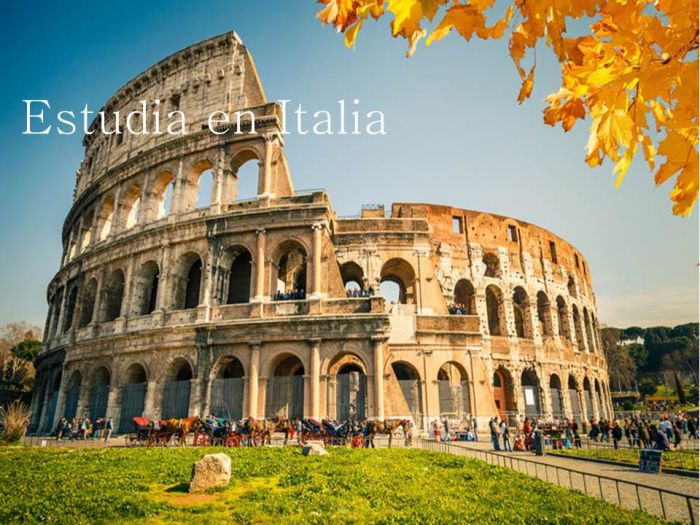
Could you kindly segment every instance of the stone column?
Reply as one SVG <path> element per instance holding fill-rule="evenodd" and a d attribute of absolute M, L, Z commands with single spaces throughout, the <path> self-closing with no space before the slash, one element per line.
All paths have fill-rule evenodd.
<path fill-rule="evenodd" d="M 248 413 L 249 417 L 258 418 L 258 411 L 259 371 L 260 349 L 260 342 L 250 342 L 250 349 L 249 375 L 248 386 L 248 400 L 249 398 Z"/>
<path fill-rule="evenodd" d="M 587 407 L 586 405 L 584 391 L 582 387 L 577 387 L 577 398 L 578 398 L 581 415 L 581 421 L 587 425 L 588 425 L 589 416 L 587 412 Z M 582 382 L 579 383 L 582 384 Z"/>
<path fill-rule="evenodd" d="M 274 137 L 270 136 L 264 136 L 264 156 L 262 170 L 263 179 L 262 190 L 262 196 L 269 197 L 272 193 L 272 161 L 271 163 L 272 155 L 272 149 Z"/>
<path fill-rule="evenodd" d="M 200 416 L 202 406 L 201 399 L 202 379 L 198 378 L 194 378 L 190 380 L 190 397 L 188 411 L 188 416 Z"/>
<path fill-rule="evenodd" d="M 148 380 L 147 387 L 144 402 L 143 417 L 147 419 L 151 420 L 155 419 L 156 413 L 155 400 L 155 396 L 157 385 L 156 381 Z"/>
<path fill-rule="evenodd" d="M 156 302 L 156 310 L 165 310 L 169 307 L 168 298 L 171 282 L 169 274 L 170 268 L 168 257 L 169 251 L 169 245 L 165 243 L 162 247 L 161 252 L 158 288 Z"/>
<path fill-rule="evenodd" d="M 59 338 L 63 333 L 63 327 L 66 311 L 66 306 L 67 298 L 69 294 L 68 286 L 67 283 L 62 287 L 63 291 L 60 306 L 59 314 L 56 327 L 55 334 Z"/>
<path fill-rule="evenodd" d="M 256 230 L 257 238 L 256 263 L 255 268 L 255 289 L 254 296 L 251 302 L 263 302 L 265 293 L 264 289 L 265 281 L 265 236 L 266 234 L 265 229 L 260 228 Z"/>
<path fill-rule="evenodd" d="M 171 211 L 172 214 L 178 214 L 184 212 L 184 195 L 186 192 L 186 182 L 183 178 L 183 160 L 180 158 L 173 188 Z"/>
<path fill-rule="evenodd" d="M 372 343 L 374 358 L 374 395 L 375 397 L 374 402 L 375 408 L 374 415 L 376 419 L 383 420 L 384 418 L 384 376 L 383 372 L 384 364 L 384 346 L 386 338 L 381 337 L 379 338 L 372 338 Z"/>
<path fill-rule="evenodd" d="M 322 287 L 322 266 L 321 262 L 322 258 L 322 234 L 325 224 L 321 223 L 312 225 L 312 269 L 311 294 L 307 293 L 307 297 L 312 298 L 321 298 L 323 294 L 321 293 Z"/>
<path fill-rule="evenodd" d="M 115 192 L 113 213 L 112 214 L 112 220 L 110 230 L 108 236 L 112 236 L 116 234 L 121 232 L 122 227 L 121 214 L 121 202 L 122 188 L 120 185 Z"/>
<path fill-rule="evenodd" d="M 310 348 L 310 396 L 311 400 L 310 409 L 310 417 L 316 419 L 320 419 L 320 349 L 321 339 L 312 339 L 308 341 Z"/>
<path fill-rule="evenodd" d="M 110 384 L 108 394 L 108 398 L 106 410 L 105 414 L 105 418 L 110 418 L 111 416 L 114 420 L 114 428 L 118 429 L 119 418 L 120 414 L 120 406 L 117 402 L 119 396 L 120 386 L 115 384 Z"/>

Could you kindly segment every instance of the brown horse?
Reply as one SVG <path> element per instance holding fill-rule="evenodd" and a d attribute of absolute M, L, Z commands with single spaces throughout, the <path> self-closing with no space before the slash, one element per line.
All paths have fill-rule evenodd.
<path fill-rule="evenodd" d="M 198 426 L 200 418 L 197 415 L 192 417 L 176 419 L 176 418 L 171 419 L 166 422 L 167 428 L 173 431 L 173 435 L 177 440 L 178 444 L 182 447 L 186 446 L 187 435 Z"/>
<path fill-rule="evenodd" d="M 252 446 L 270 444 L 272 434 L 276 431 L 276 426 L 275 422 L 264 419 L 248 419 L 247 427 L 250 437 L 250 443 Z"/>
<path fill-rule="evenodd" d="M 387 419 L 382 421 L 373 420 L 368 422 L 367 429 L 368 446 L 375 448 L 374 441 L 374 437 L 378 434 L 385 434 L 389 436 L 388 447 L 391 448 L 394 432 L 400 427 L 401 427 L 405 435 L 408 435 L 413 426 L 412 422 L 407 419 Z"/>

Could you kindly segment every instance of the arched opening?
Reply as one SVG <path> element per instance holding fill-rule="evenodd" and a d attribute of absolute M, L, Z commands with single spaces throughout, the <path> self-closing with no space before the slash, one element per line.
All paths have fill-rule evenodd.
<path fill-rule="evenodd" d="M 565 417 L 564 410 L 562 386 L 560 378 L 555 374 L 550 375 L 550 391 L 553 417 L 560 419 Z"/>
<path fill-rule="evenodd" d="M 514 319 L 517 338 L 532 338 L 531 322 L 529 312 L 529 299 L 525 290 L 521 287 L 515 287 L 512 299 Z"/>
<path fill-rule="evenodd" d="M 358 297 L 367 295 L 365 292 L 364 273 L 361 267 L 356 263 L 351 261 L 340 265 L 340 271 L 346 292 L 347 297 Z"/>
<path fill-rule="evenodd" d="M 122 388 L 119 433 L 125 433 L 133 430 L 132 418 L 137 417 L 141 417 L 143 413 L 147 388 L 147 375 L 143 365 L 136 363 L 132 363 L 127 369 L 124 375 L 124 384 Z"/>
<path fill-rule="evenodd" d="M 97 287 L 97 280 L 92 277 L 83 290 L 82 303 L 80 309 L 80 315 L 78 324 L 78 328 L 83 328 L 92 322 L 93 318 L 96 299 Z"/>
<path fill-rule="evenodd" d="M 450 308 L 451 314 L 453 309 L 457 313 L 463 315 L 476 315 L 476 293 L 473 285 L 468 279 L 461 279 L 455 284 L 453 303 L 451 310 Z"/>
<path fill-rule="evenodd" d="M 165 420 L 176 418 L 183 418 L 188 417 L 191 386 L 191 381 L 194 375 L 191 367 L 188 361 L 183 358 L 176 358 L 171 364 L 165 377 L 162 400 L 161 418 Z"/>
<path fill-rule="evenodd" d="M 124 194 L 122 202 L 122 211 L 124 219 L 124 225 L 125 229 L 133 228 L 138 223 L 141 204 L 141 189 L 139 185 L 133 183 Z"/>
<path fill-rule="evenodd" d="M 515 410 L 515 403 L 512 377 L 508 371 L 503 367 L 499 367 L 494 373 L 492 381 L 494 401 L 499 414 L 499 418 L 508 422 L 508 415 Z"/>
<path fill-rule="evenodd" d="M 564 337 L 567 339 L 571 340 L 571 330 L 570 332 L 568 313 L 567 306 L 565 300 L 559 295 L 556 300 L 559 336 Z"/>
<path fill-rule="evenodd" d="M 136 315 L 148 315 L 155 311 L 157 305 L 157 301 L 159 281 L 159 265 L 154 261 L 148 261 L 142 265 L 136 276 L 134 284 L 134 302 Z"/>
<path fill-rule="evenodd" d="M 102 322 L 110 322 L 120 317 L 123 299 L 125 280 L 123 270 L 117 269 L 111 273 L 106 282 L 102 293 L 103 297 L 102 301 L 103 307 Z"/>
<path fill-rule="evenodd" d="M 234 186 L 233 191 L 233 201 L 240 201 L 256 199 L 259 193 L 259 183 L 260 163 L 255 153 L 249 150 L 245 150 L 235 157 L 232 163 L 234 172 L 233 179 Z"/>
<path fill-rule="evenodd" d="M 537 310 L 540 333 L 544 336 L 549 336 L 553 335 L 550 301 L 547 296 L 542 290 L 537 293 Z"/>
<path fill-rule="evenodd" d="M 111 195 L 105 198 L 100 208 L 98 226 L 98 240 L 101 241 L 107 238 L 107 237 L 111 232 L 113 222 L 115 202 L 114 197 Z"/>
<path fill-rule="evenodd" d="M 95 208 L 92 208 L 83 216 L 80 241 L 79 252 L 80 253 L 84 252 L 89 245 L 92 240 L 93 231 L 92 230 L 92 226 L 94 221 L 94 217 L 96 212 Z"/>
<path fill-rule="evenodd" d="M 78 291 L 78 287 L 76 283 L 70 287 L 66 302 L 66 308 L 64 317 L 64 321 L 62 329 L 62 332 L 65 333 L 71 329 L 73 325 L 74 316 L 75 308 L 77 301 Z"/>
<path fill-rule="evenodd" d="M 392 363 L 392 370 L 397 381 L 402 395 L 403 404 L 397 399 L 399 403 L 398 416 L 411 416 L 416 423 L 421 427 L 423 423 L 423 412 L 422 387 L 419 374 L 415 368 L 408 363 L 400 362 Z"/>
<path fill-rule="evenodd" d="M 226 304 L 237 304 L 249 302 L 250 298 L 252 263 L 252 258 L 249 252 L 244 248 L 232 248 L 227 253 L 228 257 L 226 258 L 227 266 L 224 272 L 224 278 L 226 289 Z"/>
<path fill-rule="evenodd" d="M 387 261 L 383 266 L 380 275 L 380 292 L 387 303 L 415 304 L 415 274 L 412 265 L 403 259 L 398 258 L 394 258 Z"/>
<path fill-rule="evenodd" d="M 197 185 L 197 198 L 196 207 L 197 209 L 206 208 L 210 206 L 212 202 L 212 194 L 214 186 L 214 174 L 212 169 L 206 169 L 199 174 Z"/>
<path fill-rule="evenodd" d="M 600 331 L 597 319 L 593 313 L 591 313 L 591 320 L 594 340 L 595 340 L 596 351 L 602 351 L 602 342 L 600 336 Z"/>
<path fill-rule="evenodd" d="M 521 377 L 521 383 L 523 392 L 525 408 L 525 413 L 526 417 L 539 417 L 541 413 L 541 406 L 540 402 L 541 396 L 540 391 L 539 380 L 534 370 L 523 370 Z"/>
<path fill-rule="evenodd" d="M 584 399 L 587 416 L 589 420 L 594 417 L 593 403 L 592 390 L 590 381 L 586 376 L 583 383 Z"/>
<path fill-rule="evenodd" d="M 275 290 L 273 297 L 275 301 L 286 300 L 303 300 L 306 296 L 307 253 L 301 244 L 295 241 L 286 241 L 280 245 L 276 251 L 273 267 Z"/>
<path fill-rule="evenodd" d="M 577 296 L 575 281 L 574 282 L 573 276 L 568 276 L 567 286 L 570 296 L 576 298 Z"/>
<path fill-rule="evenodd" d="M 158 220 L 167 217 L 171 212 L 173 203 L 174 183 L 174 176 L 168 172 L 162 172 L 155 180 L 152 187 L 152 193 L 153 209 L 152 211 L 154 220 Z"/>
<path fill-rule="evenodd" d="M 355 356 L 346 356 L 344 356 L 345 361 L 339 367 L 335 376 L 336 418 L 337 421 L 345 421 L 349 419 L 362 421 L 366 418 L 367 388 L 367 384 L 365 371 L 360 360 Z"/>
<path fill-rule="evenodd" d="M 572 418 L 578 421 L 581 421 L 581 407 L 579 402 L 578 391 L 578 385 L 576 380 L 571 374 L 568 379 L 568 387 L 569 397 L 572 413 Z"/>
<path fill-rule="evenodd" d="M 485 253 L 482 258 L 482 264 L 481 266 L 484 277 L 489 277 L 496 278 L 500 277 L 500 267 L 499 258 L 497 254 L 491 253 Z"/>
<path fill-rule="evenodd" d="M 75 370 L 71 375 L 65 392 L 65 399 L 63 416 L 69 420 L 74 419 L 77 415 L 78 404 L 80 396 L 80 392 L 82 381 L 82 376 L 79 371 Z"/>
<path fill-rule="evenodd" d="M 266 418 L 272 418 L 276 417 L 299 418 L 304 417 L 304 367 L 300 359 L 292 355 L 287 355 L 273 369 L 272 376 L 268 379 L 266 395 Z"/>
<path fill-rule="evenodd" d="M 486 301 L 488 326 L 490 335 L 495 336 L 499 336 L 506 335 L 503 299 L 501 290 L 496 285 L 489 285 L 486 289 L 485 295 Z"/>
<path fill-rule="evenodd" d="M 92 386 L 90 394 L 89 413 L 89 418 L 93 422 L 100 418 L 105 417 L 107 411 L 110 382 L 110 374 L 106 367 L 100 367 L 92 374 Z"/>
<path fill-rule="evenodd" d="M 579 312 L 576 305 L 572 305 L 572 315 L 577 345 L 578 343 L 578 349 L 582 352 L 585 348 L 585 344 L 582 326 L 580 317 Z"/>
<path fill-rule="evenodd" d="M 466 420 L 470 412 L 470 408 L 468 378 L 466 371 L 459 363 L 453 362 L 447 362 L 441 366 L 437 374 L 440 416 L 442 418 L 446 417 L 450 419 Z"/>
<path fill-rule="evenodd" d="M 203 265 L 199 255 L 193 252 L 186 252 L 180 259 L 179 270 L 176 284 L 174 309 L 189 309 L 196 308 L 200 302 L 200 295 Z"/>
<path fill-rule="evenodd" d="M 587 345 L 589 352 L 595 352 L 595 342 L 593 336 L 590 319 L 588 311 L 585 306 L 583 309 L 583 314 L 585 330 Z"/>
<path fill-rule="evenodd" d="M 216 377 L 212 380 L 210 403 L 210 413 L 215 417 L 238 420 L 243 417 L 243 386 L 244 368 L 241 362 L 237 358 L 228 356 L 221 359 L 216 371 Z"/>
<path fill-rule="evenodd" d="M 51 306 L 51 312 L 50 335 L 53 338 L 59 330 L 58 324 L 60 319 L 61 307 L 63 300 L 64 288 L 62 287 L 55 292 Z"/>

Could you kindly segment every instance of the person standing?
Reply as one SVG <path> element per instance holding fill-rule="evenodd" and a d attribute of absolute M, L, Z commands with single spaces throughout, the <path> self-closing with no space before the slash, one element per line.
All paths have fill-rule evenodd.
<path fill-rule="evenodd" d="M 450 434 L 450 426 L 449 421 L 447 417 L 445 417 L 443 421 L 444 433 L 445 433 L 444 440 L 446 442 L 450 442 L 451 439 Z"/>
<path fill-rule="evenodd" d="M 504 450 L 507 451 L 512 452 L 513 450 L 510 440 L 510 435 L 509 428 L 505 420 L 502 419 L 500 425 L 500 429 L 502 437 Z"/>
<path fill-rule="evenodd" d="M 107 443 L 112 434 L 113 430 L 113 418 L 109 416 L 104 423 L 104 442 Z"/>
<path fill-rule="evenodd" d="M 612 435 L 613 439 L 614 449 L 618 449 L 619 447 L 619 443 L 623 436 L 623 431 L 619 424 L 620 423 L 616 420 L 613 427 L 612 431 Z"/>
<path fill-rule="evenodd" d="M 440 430 L 438 421 L 435 418 L 432 425 L 434 437 L 435 441 L 439 443 L 440 441 Z"/>
<path fill-rule="evenodd" d="M 302 423 L 300 418 L 296 418 L 295 423 L 295 430 L 297 438 L 296 437 L 298 446 L 303 444 L 302 435 Z"/>
<path fill-rule="evenodd" d="M 498 433 L 498 427 L 495 418 L 491 418 L 489 424 L 489 428 L 491 435 L 492 443 L 495 451 L 499 451 L 500 449 Z"/>

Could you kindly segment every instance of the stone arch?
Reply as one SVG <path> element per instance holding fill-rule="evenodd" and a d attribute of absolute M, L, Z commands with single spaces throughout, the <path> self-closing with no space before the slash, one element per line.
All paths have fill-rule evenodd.
<path fill-rule="evenodd" d="M 79 287 L 77 283 L 73 282 L 68 289 L 68 294 L 66 298 L 65 310 L 63 322 L 62 333 L 66 333 L 73 327 L 75 310 L 78 298 Z"/>
<path fill-rule="evenodd" d="M 530 312 L 530 303 L 528 294 L 522 287 L 518 286 L 514 288 L 512 300 L 516 337 L 523 338 L 532 338 L 532 330 Z"/>
<path fill-rule="evenodd" d="M 128 229 L 132 228 L 138 224 L 141 207 L 141 195 L 142 191 L 140 186 L 133 182 L 123 194 L 120 209 L 120 213 L 122 216 L 122 221 L 119 222 L 124 225 L 124 229 Z"/>
<path fill-rule="evenodd" d="M 247 147 L 236 152 L 231 160 L 231 180 L 232 186 L 230 191 L 231 201 L 237 201 L 255 199 L 264 192 L 263 170 L 264 168 L 261 156 L 257 150 L 253 148 Z M 253 176 L 256 177 L 254 181 L 245 180 Z"/>
<path fill-rule="evenodd" d="M 584 305 L 583 311 L 583 315 L 585 331 L 587 346 L 589 352 L 595 352 L 595 342 L 593 336 L 589 314 L 588 310 Z"/>
<path fill-rule="evenodd" d="M 468 375 L 464 367 L 459 363 L 455 361 L 447 361 L 439 369 L 437 375 L 437 380 L 440 418 L 446 417 L 453 419 L 465 420 L 471 411 L 469 391 L 469 382 Z"/>
<path fill-rule="evenodd" d="M 93 321 L 97 292 L 97 279 L 92 277 L 83 288 L 82 293 L 82 299 L 80 309 L 78 324 L 78 328 L 84 328 Z"/>
<path fill-rule="evenodd" d="M 524 398 L 525 416 L 530 417 L 539 417 L 542 411 L 541 398 L 541 388 L 539 379 L 535 370 L 531 368 L 526 368 L 521 374 L 521 384 Z"/>
<path fill-rule="evenodd" d="M 136 362 L 128 366 L 123 375 L 122 381 L 119 426 L 118 428 L 120 433 L 130 432 L 133 428 L 133 424 L 132 417 L 142 417 L 145 405 L 145 401 L 148 385 L 148 374 L 145 366 L 140 363 Z"/>
<path fill-rule="evenodd" d="M 147 212 L 147 220 L 158 220 L 166 217 L 172 212 L 173 208 L 175 177 L 171 172 L 166 170 L 157 175 L 151 184 L 151 187 Z"/>
<path fill-rule="evenodd" d="M 215 191 L 215 181 L 213 175 L 214 162 L 207 158 L 202 158 L 192 163 L 190 167 L 187 171 L 182 186 L 181 193 L 182 211 L 186 213 L 200 207 L 200 195 L 204 201 L 208 201 L 207 207 L 213 202 L 213 194 Z M 211 186 L 202 179 L 202 176 L 208 177 L 211 172 L 212 179 Z M 204 195 L 203 189 L 208 190 L 208 195 Z"/>
<path fill-rule="evenodd" d="M 499 366 L 494 372 L 492 378 L 492 383 L 494 400 L 500 419 L 508 421 L 508 415 L 516 410 L 516 406 L 514 392 L 514 384 L 512 376 L 509 370 L 503 366 Z"/>
<path fill-rule="evenodd" d="M 495 253 L 491 252 L 487 252 L 483 254 L 481 266 L 482 268 L 482 275 L 485 277 L 500 278 L 501 274 L 499 256 Z"/>
<path fill-rule="evenodd" d="M 111 322 L 121 316 L 121 312 L 124 292 L 125 282 L 124 272 L 120 269 L 115 269 L 110 274 L 105 282 L 102 292 L 101 305 L 102 314 L 100 320 L 102 322 Z"/>
<path fill-rule="evenodd" d="M 74 370 L 71 374 L 65 389 L 65 399 L 63 412 L 63 416 L 70 420 L 76 418 L 78 414 L 78 408 L 82 384 L 82 373 L 78 370 Z"/>
<path fill-rule="evenodd" d="M 551 306 L 548 296 L 544 291 L 540 290 L 537 294 L 537 315 L 540 328 L 540 333 L 544 336 L 553 336 Z"/>
<path fill-rule="evenodd" d="M 453 302 L 456 307 L 464 310 L 467 315 L 476 315 L 476 291 L 470 280 L 465 279 L 461 279 L 455 284 Z"/>
<path fill-rule="evenodd" d="M 302 360 L 296 355 L 292 353 L 283 353 L 276 357 L 270 364 L 270 373 L 267 381 L 266 402 L 265 413 L 267 418 L 277 417 L 300 418 L 304 416 L 304 379 L 305 369 Z"/>
<path fill-rule="evenodd" d="M 220 290 L 219 294 L 221 302 L 225 304 L 236 304 L 245 303 L 250 302 L 252 277 L 252 257 L 250 252 L 245 246 L 239 245 L 229 246 L 224 253 L 220 263 Z"/>
<path fill-rule="evenodd" d="M 335 407 L 334 416 L 337 421 L 344 421 L 348 419 L 363 420 L 367 417 L 367 366 L 361 357 L 353 353 L 346 352 L 334 357 L 329 366 L 329 374 L 332 378 L 332 384 L 335 395 Z"/>
<path fill-rule="evenodd" d="M 209 410 L 210 414 L 216 417 L 239 420 L 243 417 L 244 378 L 245 374 L 244 364 L 236 357 L 231 355 L 225 355 L 218 359 L 212 370 L 213 377 L 211 384 Z"/>
<path fill-rule="evenodd" d="M 552 409 L 552 416 L 555 418 L 560 419 L 565 417 L 563 392 L 561 380 L 557 374 L 551 374 L 549 383 Z"/>
<path fill-rule="evenodd" d="M 105 417 L 108 409 L 109 392 L 111 381 L 111 372 L 108 366 L 104 364 L 100 364 L 95 366 L 90 376 L 90 393 L 88 408 L 88 417 L 93 422 L 100 418 Z"/>
<path fill-rule="evenodd" d="M 102 241 L 108 237 L 112 231 L 114 221 L 115 201 L 114 195 L 109 195 L 105 196 L 100 207 L 98 221 L 98 232 L 97 237 L 98 241 Z"/>
<path fill-rule="evenodd" d="M 423 408 L 422 383 L 419 371 L 410 363 L 403 361 L 396 361 L 391 363 L 392 373 L 390 383 L 397 382 L 402 397 L 394 400 L 399 404 L 397 408 L 398 411 L 397 416 L 411 416 L 417 424 L 422 425 L 424 409 Z"/>
<path fill-rule="evenodd" d="M 578 349 L 581 351 L 585 350 L 585 342 L 579 312 L 577 307 L 574 303 L 572 306 L 572 315 L 576 340 L 578 345 Z"/>
<path fill-rule="evenodd" d="M 190 251 L 180 256 L 175 279 L 174 296 L 173 305 L 174 309 L 190 309 L 195 308 L 199 305 L 200 301 L 202 286 L 202 282 L 204 278 L 204 270 L 201 257 L 196 252 Z"/>
<path fill-rule="evenodd" d="M 363 291 L 366 287 L 366 283 L 363 269 L 359 264 L 353 261 L 348 261 L 339 266 L 342 280 L 347 294 L 350 295 L 355 292 Z"/>
<path fill-rule="evenodd" d="M 568 390 L 572 414 L 572 418 L 579 421 L 581 420 L 581 407 L 579 402 L 578 389 L 578 382 L 574 376 L 575 375 L 570 374 L 568 378 Z"/>
<path fill-rule="evenodd" d="M 489 285 L 486 289 L 485 294 L 487 313 L 487 318 L 489 333 L 493 336 L 503 336 L 507 335 L 507 332 L 505 324 L 505 316 L 503 295 L 500 289 L 495 285 Z"/>
<path fill-rule="evenodd" d="M 411 304 L 415 303 L 415 273 L 412 265 L 404 259 L 400 258 L 392 258 L 385 262 L 380 273 L 380 290 L 386 299 L 392 299 L 393 296 L 387 298 L 385 294 L 386 287 L 382 287 L 382 284 L 388 282 L 394 283 L 398 288 L 398 294 L 397 301 L 402 304 Z"/>
<path fill-rule="evenodd" d="M 152 259 L 142 264 L 135 276 L 133 284 L 133 313 L 138 316 L 150 314 L 156 310 L 158 299 L 158 292 L 160 276 L 160 269 L 158 263 Z"/>
<path fill-rule="evenodd" d="M 568 310 L 566 302 L 562 296 L 557 296 L 556 300 L 557 310 L 558 325 L 559 331 L 559 336 L 564 337 L 567 339 L 572 340 L 572 336 L 569 324 Z"/>
<path fill-rule="evenodd" d="M 275 300 L 292 299 L 304 299 L 307 288 L 307 251 L 304 245 L 296 239 L 288 239 L 279 244 L 273 252 L 272 279 L 274 291 L 272 295 Z"/>
<path fill-rule="evenodd" d="M 161 407 L 161 419 L 182 418 L 188 417 L 191 391 L 191 384 L 194 377 L 194 368 L 188 359 L 182 356 L 178 356 L 171 360 L 165 371 Z"/>

